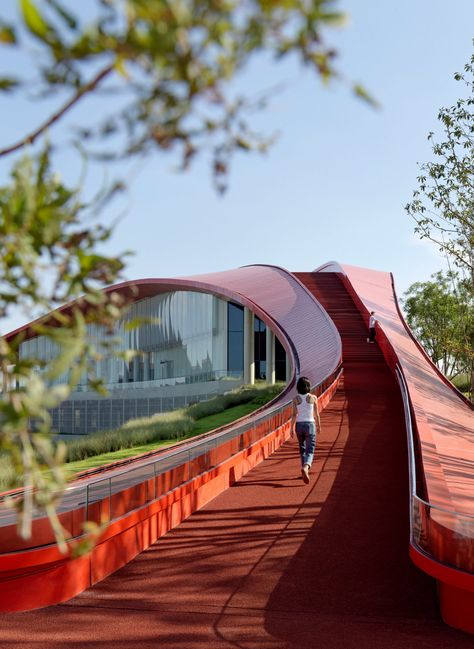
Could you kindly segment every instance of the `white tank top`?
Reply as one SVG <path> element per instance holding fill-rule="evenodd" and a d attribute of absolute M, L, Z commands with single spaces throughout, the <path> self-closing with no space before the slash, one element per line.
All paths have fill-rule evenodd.
<path fill-rule="evenodd" d="M 297 422 L 314 422 L 314 405 L 313 401 L 307 402 L 306 400 L 308 395 L 307 394 L 303 395 L 298 395 L 302 401 L 300 403 L 296 403 L 297 412 L 296 419 Z"/>

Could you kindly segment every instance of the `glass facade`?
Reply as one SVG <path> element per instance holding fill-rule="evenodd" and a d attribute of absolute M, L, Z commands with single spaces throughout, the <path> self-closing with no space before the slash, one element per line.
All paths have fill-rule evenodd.
<path fill-rule="evenodd" d="M 133 359 L 126 361 L 110 354 L 104 354 L 102 360 L 97 361 L 94 368 L 96 377 L 102 379 L 109 388 L 124 386 L 135 387 L 131 384 L 163 384 L 204 382 L 224 377 L 227 373 L 227 303 L 213 295 L 189 291 L 174 291 L 138 301 L 130 306 L 126 316 L 118 324 L 112 336 L 120 341 L 116 347 L 119 351 L 132 350 L 138 352 Z M 40 362 L 53 359 L 57 353 L 56 345 L 46 337 L 39 336 L 20 344 L 21 357 L 37 358 Z M 88 333 L 99 349 L 107 339 L 105 332 L 99 326 L 89 326 Z M 144 323 L 129 330 L 130 321 L 144 318 Z M 82 376 L 79 383 L 79 390 L 87 385 L 87 376 Z M 56 379 L 55 383 L 63 383 L 67 377 Z"/>
<path fill-rule="evenodd" d="M 179 408 L 229 390 L 244 381 L 244 356 L 245 320 L 243 307 L 210 294 L 193 291 L 172 291 L 134 302 L 111 334 L 96 325 L 88 326 L 88 334 L 97 349 L 105 351 L 92 369 L 95 377 L 102 380 L 109 391 L 108 397 L 100 397 L 89 389 L 87 375 L 82 376 L 71 397 L 51 412 L 54 430 L 66 433 L 85 433 L 117 427 L 129 420 Z M 55 358 L 58 352 L 56 345 L 47 337 L 39 336 L 20 343 L 20 356 L 37 360 L 37 372 L 42 373 L 42 364 Z M 253 330 L 246 333 L 254 336 L 255 379 L 266 379 L 266 325 L 255 316 Z M 275 365 L 277 380 L 285 379 L 286 355 L 281 343 L 275 338 Z M 115 352 L 130 350 L 137 352 L 133 358 L 125 360 L 109 352 L 113 348 Z M 64 383 L 69 378 L 65 375 L 54 380 L 56 384 Z M 130 323 L 141 319 L 142 323 L 130 329 Z"/>

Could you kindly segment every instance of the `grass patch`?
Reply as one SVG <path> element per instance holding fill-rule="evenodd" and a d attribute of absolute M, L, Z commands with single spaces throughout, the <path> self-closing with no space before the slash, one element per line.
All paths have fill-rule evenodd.
<path fill-rule="evenodd" d="M 118 429 L 94 433 L 67 443 L 67 462 L 72 462 L 107 453 L 118 451 L 129 448 L 141 447 L 151 443 L 166 440 L 176 440 L 183 437 L 192 430 L 195 421 L 182 409 L 168 413 L 155 415 L 149 418 L 131 420 Z"/>
<path fill-rule="evenodd" d="M 156 441 L 145 445 L 129 448 L 94 456 L 83 460 L 68 463 L 65 467 L 68 477 L 71 477 L 77 473 L 99 467 L 105 464 L 111 463 L 172 445 L 177 441 L 175 440 Z M 252 412 L 260 407 L 259 403 L 250 402 L 232 407 L 222 412 L 204 417 L 195 422 L 194 426 L 190 432 L 180 439 L 187 439 L 208 432 L 232 422 Z"/>
<path fill-rule="evenodd" d="M 271 386 L 264 384 L 244 387 L 225 395 L 220 395 L 207 401 L 198 403 L 183 409 L 139 419 L 131 420 L 118 429 L 98 432 L 67 442 L 67 463 L 64 468 L 69 479 L 77 473 L 172 445 L 178 441 L 186 439 L 208 432 L 232 422 L 254 411 L 278 395 L 286 384 L 281 383 Z M 10 489 L 21 485 L 20 475 L 15 478 L 13 470 L 6 457 L 0 457 L 0 490 Z"/>
<path fill-rule="evenodd" d="M 196 422 L 208 416 L 224 412 L 233 407 L 246 403 L 253 403 L 255 409 L 272 399 L 281 391 L 282 385 L 269 386 L 264 384 L 260 386 L 244 387 L 228 394 L 217 396 L 207 401 L 198 403 L 169 413 L 156 414 L 151 417 L 131 420 L 118 429 L 94 433 L 67 443 L 67 462 L 72 462 L 107 453 L 144 446 L 153 442 L 185 439 L 193 430 Z"/>
<path fill-rule="evenodd" d="M 197 421 L 192 431 L 192 436 L 193 436 L 205 433 L 230 423 L 252 412 L 260 407 L 260 404 L 256 404 L 253 400 L 252 402 L 231 407 L 226 410 L 225 411 L 204 417 Z"/>
<path fill-rule="evenodd" d="M 103 465 L 132 457 L 152 451 L 162 447 L 170 446 L 176 442 L 174 439 L 173 441 L 151 442 L 145 445 L 133 447 L 89 457 L 83 460 L 67 463 L 64 468 L 68 478 L 72 477 L 78 473 L 99 467 Z"/>

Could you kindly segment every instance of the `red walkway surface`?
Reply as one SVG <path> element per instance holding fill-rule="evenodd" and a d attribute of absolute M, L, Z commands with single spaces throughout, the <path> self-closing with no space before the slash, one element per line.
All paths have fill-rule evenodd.
<path fill-rule="evenodd" d="M 117 573 L 66 604 L 34 612 L 0 615 L 1 649 L 109 648 L 122 649 L 162 647 L 168 649 L 200 648 L 297 649 L 303 648 L 384 649 L 473 649 L 472 636 L 450 629 L 439 620 L 434 583 L 411 564 L 408 558 L 408 487 L 404 421 L 398 388 L 376 347 L 367 345 L 355 312 L 347 320 L 354 324 L 342 334 L 345 357 L 345 382 L 325 411 L 310 485 L 301 482 L 295 441 L 288 443 L 244 478 Z"/>
<path fill-rule="evenodd" d="M 359 298 L 368 311 L 374 309 L 388 339 L 395 350 L 406 379 L 416 419 L 428 500 L 434 505 L 438 505 L 459 514 L 474 515 L 474 476 L 472 470 L 474 462 L 474 414 L 467 402 L 462 400 L 450 384 L 427 358 L 414 339 L 408 335 L 398 312 L 390 274 L 342 264 L 340 269 L 347 277 Z"/>

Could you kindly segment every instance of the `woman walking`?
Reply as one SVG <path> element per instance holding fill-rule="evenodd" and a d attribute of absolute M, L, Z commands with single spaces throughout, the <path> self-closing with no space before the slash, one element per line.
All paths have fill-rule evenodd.
<path fill-rule="evenodd" d="M 313 460 L 316 443 L 316 435 L 320 428 L 320 422 L 318 405 L 318 401 L 315 395 L 310 394 L 311 385 L 307 377 L 299 377 L 296 387 L 298 394 L 293 401 L 293 417 L 292 428 L 296 433 L 299 445 L 299 449 L 301 460 L 301 472 L 303 480 L 307 485 L 309 482 L 309 473 Z"/>

